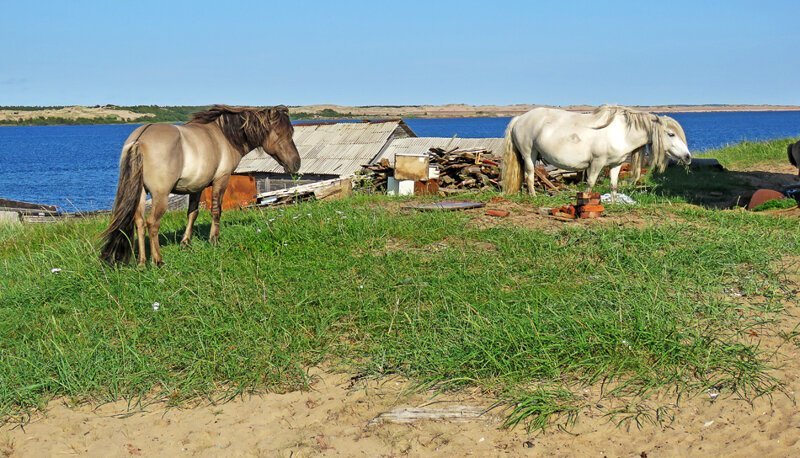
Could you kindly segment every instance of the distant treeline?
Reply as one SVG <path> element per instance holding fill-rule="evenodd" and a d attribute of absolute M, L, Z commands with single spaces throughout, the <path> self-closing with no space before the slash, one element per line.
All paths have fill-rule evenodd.
<path fill-rule="evenodd" d="M 160 122 L 167 123 L 178 123 L 190 121 L 192 113 L 210 108 L 207 106 L 167 106 L 145 105 L 128 106 L 104 105 L 89 108 L 101 108 L 127 110 L 135 113 L 148 114 L 153 116 L 144 117 L 131 121 L 112 116 L 85 118 L 39 117 L 28 119 L 12 119 L 0 120 L 0 125 L 74 125 L 97 124 L 146 123 Z M 317 113 L 290 112 L 291 118 L 296 120 L 305 119 L 331 119 L 353 117 L 352 113 L 340 113 L 331 109 L 324 109 Z M 0 106 L 0 110 L 23 111 L 54 110 L 65 108 L 65 106 Z"/>
<path fill-rule="evenodd" d="M 4 120 L 0 120 L 0 125 L 16 125 L 20 126 L 39 125 L 79 125 L 102 124 L 117 124 L 124 123 L 124 121 L 117 117 L 111 116 L 104 116 L 106 117 L 86 118 L 74 118 L 52 117 L 39 117 L 21 120 L 14 120 L 8 119 Z"/>

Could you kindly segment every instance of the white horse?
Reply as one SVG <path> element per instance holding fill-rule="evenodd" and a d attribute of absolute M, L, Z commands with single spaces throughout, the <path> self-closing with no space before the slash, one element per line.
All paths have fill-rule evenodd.
<path fill-rule="evenodd" d="M 588 190 L 592 190 L 603 168 L 609 165 L 612 191 L 612 201 L 615 201 L 619 174 L 622 165 L 631 155 L 634 181 L 638 180 L 645 150 L 649 145 L 651 165 L 661 173 L 666 168 L 666 155 L 682 163 L 688 164 L 691 160 L 684 131 L 678 122 L 668 116 L 658 116 L 624 107 L 603 105 L 587 115 L 553 108 L 536 108 L 511 120 L 506 131 L 502 173 L 502 186 L 505 193 L 519 192 L 523 180 L 522 167 L 524 163 L 526 182 L 530 194 L 535 195 L 534 180 L 534 167 L 537 159 L 561 169 L 573 171 L 588 170 L 587 176 Z"/>

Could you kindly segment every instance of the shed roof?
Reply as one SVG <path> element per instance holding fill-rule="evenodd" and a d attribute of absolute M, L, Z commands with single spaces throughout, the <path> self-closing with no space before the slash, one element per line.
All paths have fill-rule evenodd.
<path fill-rule="evenodd" d="M 296 124 L 293 138 L 301 157 L 300 173 L 305 174 L 336 175 L 343 176 L 352 174 L 381 154 L 393 138 L 415 135 L 401 119 L 390 121 L 330 123 Z M 285 169 L 259 147 L 243 157 L 235 173 L 283 173 Z"/>
<path fill-rule="evenodd" d="M 494 155 L 501 156 L 503 152 L 503 138 L 475 138 L 421 137 L 413 137 L 411 138 L 401 138 L 393 140 L 390 144 L 373 162 L 377 162 L 384 158 L 389 160 L 390 164 L 394 164 L 395 155 L 399 153 L 412 154 L 423 154 L 428 152 L 432 148 L 441 148 L 445 150 L 460 149 L 485 149 L 492 152 Z"/>

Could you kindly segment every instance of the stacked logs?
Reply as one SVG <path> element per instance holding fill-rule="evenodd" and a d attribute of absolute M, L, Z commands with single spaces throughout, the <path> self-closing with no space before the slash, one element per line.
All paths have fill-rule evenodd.
<path fill-rule="evenodd" d="M 485 149 L 462 149 L 456 148 L 449 150 L 434 147 L 428 151 L 429 164 L 438 166 L 438 175 L 439 191 L 444 194 L 449 194 L 473 190 L 488 191 L 501 189 L 501 159 Z M 366 177 L 360 179 L 365 185 L 368 181 L 373 190 L 385 190 L 388 178 L 394 176 L 394 170 L 390 165 L 388 159 L 383 158 L 378 163 L 363 166 Z M 538 165 L 535 170 L 536 176 L 536 186 L 548 192 L 558 191 L 566 187 L 561 176 L 550 172 L 544 167 Z"/>
<path fill-rule="evenodd" d="M 387 186 L 388 178 L 394 176 L 394 170 L 390 165 L 388 159 L 384 158 L 377 163 L 362 166 L 362 170 L 354 176 L 354 188 L 359 189 L 366 189 L 383 192 L 387 190 Z"/>
<path fill-rule="evenodd" d="M 430 164 L 438 166 L 440 191 L 449 192 L 472 189 L 484 191 L 493 190 L 499 190 L 501 186 L 500 179 L 500 159 L 496 157 L 489 151 L 481 149 L 466 150 L 456 149 L 447 151 L 440 148 L 431 148 L 428 153 Z"/>

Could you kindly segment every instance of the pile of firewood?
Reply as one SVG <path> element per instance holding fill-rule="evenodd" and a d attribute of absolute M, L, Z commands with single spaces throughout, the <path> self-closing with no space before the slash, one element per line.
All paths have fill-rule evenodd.
<path fill-rule="evenodd" d="M 388 178 L 394 176 L 394 169 L 391 167 L 388 159 L 384 158 L 377 163 L 363 166 L 362 170 L 357 173 L 354 177 L 354 189 L 369 190 L 383 192 L 387 191 L 387 186 Z"/>
<path fill-rule="evenodd" d="M 441 148 L 431 148 L 428 153 L 429 163 L 437 166 L 439 175 L 438 182 L 440 192 L 444 194 L 456 193 L 467 190 L 499 190 L 501 186 L 501 159 L 485 149 L 457 149 L 445 150 Z M 388 178 L 394 176 L 394 171 L 388 160 L 384 158 L 379 163 L 364 166 L 363 173 L 359 180 L 359 187 L 368 187 L 377 191 L 382 191 L 386 189 Z M 558 170 L 549 170 L 542 166 L 536 166 L 536 182 L 538 189 L 546 191 L 558 191 L 565 187 L 563 178 Z"/>
<path fill-rule="evenodd" d="M 500 179 L 500 159 L 494 156 L 491 152 L 481 149 L 467 150 L 455 149 L 447 151 L 440 148 L 431 148 L 428 153 L 430 163 L 438 166 L 439 176 L 439 189 L 445 193 L 450 192 L 470 189 L 486 191 L 491 190 L 499 190 L 501 186 Z"/>

